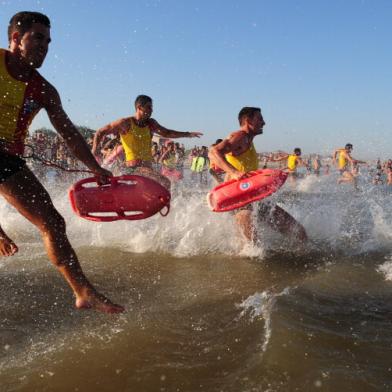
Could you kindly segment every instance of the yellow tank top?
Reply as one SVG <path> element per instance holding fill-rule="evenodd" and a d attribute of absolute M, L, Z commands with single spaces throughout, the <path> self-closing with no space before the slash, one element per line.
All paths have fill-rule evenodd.
<path fill-rule="evenodd" d="M 15 79 L 9 74 L 6 63 L 7 50 L 0 49 L 0 140 L 6 147 L 7 151 L 14 154 L 23 154 L 24 147 L 24 143 L 28 130 L 28 128 L 37 112 L 44 106 L 44 96 L 42 87 L 46 82 L 35 69 L 30 79 L 27 83 Z"/>
<path fill-rule="evenodd" d="M 292 154 L 288 156 L 287 166 L 290 171 L 295 171 L 298 164 L 298 156 L 294 154 Z"/>
<path fill-rule="evenodd" d="M 347 160 L 345 156 L 346 155 L 341 152 L 339 152 L 338 165 L 339 169 L 344 169 L 347 165 Z"/>
<path fill-rule="evenodd" d="M 226 160 L 236 169 L 239 171 L 246 172 L 252 171 L 258 169 L 259 162 L 256 150 L 252 142 L 249 149 L 242 154 L 238 156 L 234 156 L 230 153 L 225 155 Z"/>
<path fill-rule="evenodd" d="M 128 132 L 124 134 L 120 134 L 120 139 L 125 153 L 125 157 L 126 161 L 152 161 L 151 146 L 151 142 L 152 138 L 151 133 L 149 126 L 141 127 L 137 126 L 131 118 L 131 126 Z"/>

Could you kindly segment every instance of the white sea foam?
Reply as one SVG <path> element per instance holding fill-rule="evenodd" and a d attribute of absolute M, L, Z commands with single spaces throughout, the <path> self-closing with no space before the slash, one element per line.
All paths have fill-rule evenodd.
<path fill-rule="evenodd" d="M 67 230 L 72 243 L 76 246 L 105 246 L 118 247 L 127 251 L 141 253 L 149 251 L 169 254 L 180 257 L 211 254 L 224 254 L 263 258 L 266 251 L 277 246 L 279 249 L 292 248 L 293 241 L 273 232 L 262 225 L 259 229 L 263 235 L 257 246 L 244 245 L 239 234 L 232 215 L 227 213 L 214 213 L 209 210 L 205 200 L 207 190 L 203 191 L 196 186 L 185 186 L 173 196 L 170 214 L 166 217 L 162 217 L 158 214 L 148 219 L 140 221 L 119 221 L 111 223 L 99 223 L 87 221 L 76 216 L 71 210 L 66 190 L 69 185 L 52 183 L 47 186 L 56 207 L 67 221 Z M 312 175 L 298 181 L 293 187 L 289 184 L 271 198 L 303 224 L 309 235 L 310 239 L 321 245 L 321 251 L 333 249 L 352 254 L 381 249 L 391 250 L 392 228 L 392 208 L 389 189 L 385 187 L 376 187 L 368 183 L 362 183 L 360 192 L 354 192 L 351 185 L 336 185 L 337 175 L 316 177 Z M 39 234 L 35 228 L 2 200 L 0 200 L 1 225 L 20 246 L 24 243 L 42 243 Z"/>
<path fill-rule="evenodd" d="M 381 273 L 385 276 L 385 280 L 390 281 L 392 281 L 392 260 L 389 260 L 384 263 L 377 268 L 377 271 Z"/>
<path fill-rule="evenodd" d="M 252 295 L 247 298 L 241 303 L 236 306 L 239 308 L 243 308 L 238 318 L 239 319 L 249 315 L 252 321 L 261 316 L 264 320 L 264 340 L 262 346 L 262 351 L 265 352 L 268 346 L 271 336 L 272 332 L 271 319 L 272 311 L 278 297 L 289 294 L 290 287 L 286 287 L 282 292 L 278 293 L 273 293 L 269 291 L 264 291 L 260 293 L 256 293 Z"/>

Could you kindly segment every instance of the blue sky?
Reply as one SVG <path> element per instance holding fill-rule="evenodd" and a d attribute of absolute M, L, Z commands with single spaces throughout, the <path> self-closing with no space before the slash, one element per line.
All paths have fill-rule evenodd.
<path fill-rule="evenodd" d="M 390 40 L 392 36 L 392 1 L 375 0 L 305 1 L 155 0 L 146 1 L 48 0 L 0 0 L 1 47 L 8 47 L 6 29 L 11 15 L 22 10 L 32 10 L 46 13 L 52 21 L 52 41 L 46 61 L 40 71 L 59 91 L 66 111 L 75 123 L 96 129 L 115 119 L 133 114 L 133 99 L 142 92 L 154 98 L 154 116 L 162 125 L 179 130 L 202 130 L 205 135 L 196 144 L 209 144 L 238 128 L 237 115 L 242 106 L 261 106 L 266 123 L 263 136 L 256 137 L 256 146 L 259 151 L 282 149 L 290 151 L 295 147 L 301 147 L 304 153 L 314 152 L 329 153 L 348 142 L 354 143 L 354 156 L 359 158 L 392 157 L 392 123 L 390 113 L 392 89 L 392 54 Z M 32 124 L 31 130 L 49 124 L 46 114 L 41 113 Z M 187 146 L 194 145 L 194 140 L 183 139 Z"/>

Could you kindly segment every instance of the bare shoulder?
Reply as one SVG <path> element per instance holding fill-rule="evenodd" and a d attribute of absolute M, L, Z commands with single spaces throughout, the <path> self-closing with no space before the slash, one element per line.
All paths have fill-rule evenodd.
<path fill-rule="evenodd" d="M 241 150 L 243 145 L 246 144 L 246 133 L 242 131 L 237 131 L 233 132 L 225 139 L 217 145 L 215 147 L 216 150 L 220 151 L 225 154 L 230 152 L 234 153 L 238 150 Z"/>
<path fill-rule="evenodd" d="M 61 101 L 60 96 L 56 88 L 49 82 L 39 74 L 38 73 L 40 80 L 41 95 L 43 100 L 44 105 L 46 108 L 56 106 L 61 106 Z"/>
<path fill-rule="evenodd" d="M 154 118 L 150 118 L 148 122 L 148 127 L 153 131 L 158 129 L 162 127 L 161 126 Z"/>
<path fill-rule="evenodd" d="M 111 123 L 121 127 L 125 126 L 129 127 L 132 123 L 132 117 L 125 117 L 118 119 Z"/>
<path fill-rule="evenodd" d="M 121 133 L 123 133 L 127 132 L 130 128 L 132 124 L 132 117 L 125 117 L 118 119 L 110 123 L 110 127 L 114 130 L 116 130 Z"/>
<path fill-rule="evenodd" d="M 241 130 L 233 132 L 232 132 L 226 140 L 227 140 L 228 144 L 230 144 L 233 150 L 234 153 L 236 150 L 241 151 L 248 148 L 249 146 L 249 137 L 247 133 Z"/>
<path fill-rule="evenodd" d="M 247 140 L 248 138 L 247 133 L 241 130 L 238 130 L 233 132 L 228 136 L 227 140 L 235 142 L 241 141 L 246 139 Z"/>

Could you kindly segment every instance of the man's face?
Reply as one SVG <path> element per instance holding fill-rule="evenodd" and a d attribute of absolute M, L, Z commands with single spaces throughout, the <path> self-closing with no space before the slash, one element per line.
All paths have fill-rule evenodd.
<path fill-rule="evenodd" d="M 143 106 L 139 104 L 137 108 L 141 115 L 141 118 L 142 120 L 146 120 L 150 118 L 152 114 L 153 110 L 153 106 L 152 103 L 147 103 L 147 104 Z"/>
<path fill-rule="evenodd" d="M 28 64 L 34 68 L 39 68 L 44 61 L 48 51 L 49 44 L 51 40 L 50 35 L 50 28 L 47 27 L 39 23 L 34 23 L 31 28 L 22 36 L 17 36 L 17 46 L 21 56 Z"/>
<path fill-rule="evenodd" d="M 263 128 L 265 124 L 264 120 L 260 112 L 256 112 L 250 120 L 249 122 L 253 129 L 253 133 L 256 135 L 264 133 L 263 132 Z"/>

